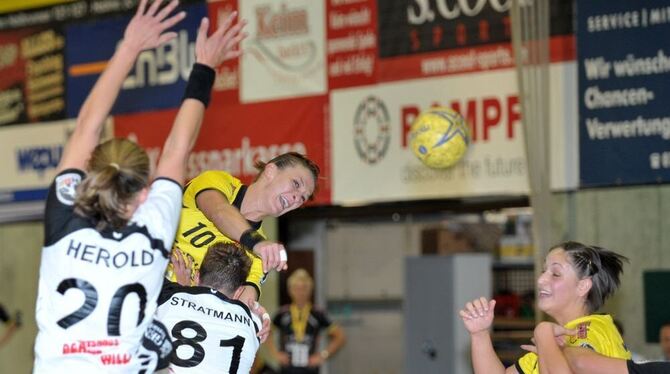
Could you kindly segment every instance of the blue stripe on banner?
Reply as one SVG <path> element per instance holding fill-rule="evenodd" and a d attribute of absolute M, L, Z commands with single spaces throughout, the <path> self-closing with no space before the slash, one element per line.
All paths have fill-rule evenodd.
<path fill-rule="evenodd" d="M 155 49 L 142 52 L 129 76 L 124 83 L 123 88 L 112 110 L 112 114 L 127 113 L 151 110 L 175 108 L 179 106 L 194 58 L 194 45 L 200 20 L 207 15 L 207 4 L 203 2 L 195 4 L 180 6 L 173 14 L 182 10 L 186 11 L 187 17 L 170 30 L 178 32 L 178 37 L 162 46 Z M 67 93 L 67 116 L 71 118 L 76 117 L 81 106 L 100 74 L 105 63 L 110 59 L 123 36 L 124 30 L 130 20 L 131 16 L 121 16 L 112 18 L 71 25 L 66 28 Z"/>
<path fill-rule="evenodd" d="M 15 191 L 0 191 L 0 204 L 5 203 L 23 202 L 32 201 L 41 201 L 46 199 L 47 194 L 48 190 L 46 187 L 42 189 L 23 190 Z"/>

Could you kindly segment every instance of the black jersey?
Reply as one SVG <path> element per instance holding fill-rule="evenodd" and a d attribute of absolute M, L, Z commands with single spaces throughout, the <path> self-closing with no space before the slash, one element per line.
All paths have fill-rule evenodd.
<path fill-rule="evenodd" d="M 46 202 L 44 247 L 42 251 L 36 313 L 38 332 L 35 345 L 35 372 L 137 372 L 144 367 L 140 354 L 142 340 L 152 321 L 179 218 L 182 190 L 179 184 L 169 179 L 159 178 L 152 183 L 146 201 L 140 205 L 125 227 L 117 231 L 110 229 L 99 232 L 92 221 L 73 212 L 76 188 L 85 175 L 81 170 L 69 169 L 58 174 L 50 187 Z"/>
<path fill-rule="evenodd" d="M 329 328 L 333 324 L 325 312 L 310 305 L 300 308 L 292 304 L 287 306 L 283 306 L 273 319 L 273 323 L 278 329 L 280 333 L 280 349 L 289 354 L 291 364 L 289 368 L 283 368 L 282 372 L 297 372 L 295 373 L 319 372 L 315 369 L 306 369 L 309 356 L 315 353 L 317 349 L 318 339 L 321 331 Z"/>
<path fill-rule="evenodd" d="M 160 295 L 156 318 L 166 326 L 172 337 L 174 349 L 169 369 L 169 373 L 249 373 L 253 364 L 255 356 L 260 344 L 257 334 L 262 324 L 257 316 L 251 313 L 248 307 L 240 301 L 231 299 L 214 289 L 206 287 L 193 287 L 181 286 L 166 280 L 163 290 Z"/>
<path fill-rule="evenodd" d="M 636 363 L 628 359 L 627 364 L 629 374 L 665 374 L 670 373 L 670 362 L 658 362 Z"/>

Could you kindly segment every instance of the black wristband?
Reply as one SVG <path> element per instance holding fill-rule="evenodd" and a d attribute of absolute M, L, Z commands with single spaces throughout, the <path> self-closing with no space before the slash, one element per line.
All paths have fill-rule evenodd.
<path fill-rule="evenodd" d="M 244 231 L 240 238 L 240 244 L 249 249 L 249 250 L 253 250 L 254 246 L 260 242 L 265 240 L 262 235 L 253 229 L 249 229 Z"/>
<path fill-rule="evenodd" d="M 208 66 L 199 63 L 195 63 L 190 74 L 186 87 L 184 95 L 184 99 L 190 98 L 198 100 L 202 102 L 207 107 L 209 103 L 211 95 L 211 90 L 214 83 L 216 74 L 215 70 Z"/>

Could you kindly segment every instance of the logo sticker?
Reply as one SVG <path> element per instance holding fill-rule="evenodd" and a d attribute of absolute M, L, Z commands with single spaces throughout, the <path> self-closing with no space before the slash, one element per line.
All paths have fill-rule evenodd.
<path fill-rule="evenodd" d="M 56 177 L 55 183 L 56 195 L 58 199 L 62 204 L 72 206 L 74 203 L 76 195 L 76 188 L 81 181 L 81 175 L 74 173 L 69 173 Z"/>
<path fill-rule="evenodd" d="M 354 143 L 358 156 L 365 162 L 369 164 L 375 164 L 381 160 L 385 155 L 388 149 L 390 141 L 390 118 L 385 104 L 378 98 L 374 96 L 370 96 L 358 105 L 354 119 Z"/>

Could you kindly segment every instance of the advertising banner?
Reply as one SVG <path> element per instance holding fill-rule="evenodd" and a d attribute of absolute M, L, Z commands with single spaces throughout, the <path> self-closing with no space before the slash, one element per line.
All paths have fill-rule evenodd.
<path fill-rule="evenodd" d="M 520 109 L 515 69 L 504 69 L 495 71 L 407 81 L 332 91 L 330 113 L 331 118 L 332 198 L 333 203 L 352 204 L 387 201 L 494 195 L 520 195 L 529 193 Z M 422 164 L 409 148 L 409 128 L 419 112 L 437 105 L 451 107 L 462 114 L 470 126 L 471 144 L 463 160 L 449 169 L 432 169 Z M 551 140 L 551 184 L 553 189 L 563 190 L 575 188 L 577 171 L 576 138 L 576 103 L 574 99 L 575 85 L 568 77 L 575 77 L 575 63 L 563 63 L 550 66 L 550 78 L 552 86 Z"/>
<path fill-rule="evenodd" d="M 325 33 L 325 6 L 323 1 L 303 0 L 245 0 L 240 3 L 240 16 L 249 22 L 246 28 L 249 35 L 243 43 L 244 53 L 241 58 L 241 99 L 243 103 L 313 95 L 325 94 L 327 89 L 326 72 Z"/>
<path fill-rule="evenodd" d="M 65 39 L 60 31 L 55 28 L 32 28 L 0 33 L 0 90 L 0 125 L 31 122 L 38 122 L 65 118 L 65 104 L 64 51 Z"/>
<path fill-rule="evenodd" d="M 662 0 L 635 2 L 622 0 L 602 1 L 577 1 L 578 13 L 577 43 L 579 63 L 580 179 L 582 186 L 600 186 L 670 182 L 670 88 L 670 48 L 667 41 L 670 37 L 670 13 L 667 2 Z"/>
<path fill-rule="evenodd" d="M 239 64 L 240 58 L 225 61 L 215 69 L 217 73 L 212 95 L 214 105 L 226 105 L 239 104 L 239 89 L 240 79 Z M 238 10 L 237 0 L 224 0 L 215 2 L 208 3 L 209 14 L 211 29 L 216 30 L 227 18 L 231 13 Z"/>
<path fill-rule="evenodd" d="M 511 43 L 511 21 L 509 11 L 512 2 L 500 0 L 421 0 L 387 1 L 378 0 L 379 44 L 379 57 L 378 73 L 380 81 L 389 81 L 502 69 L 513 67 L 514 61 Z M 567 1 L 550 1 L 551 52 L 553 61 L 563 61 L 574 58 L 574 39 L 572 35 L 572 3 Z"/>
<path fill-rule="evenodd" d="M 285 100 L 281 102 L 262 103 L 233 106 L 212 106 L 207 110 L 200 134 L 188 163 L 188 178 L 192 178 L 207 170 L 225 170 L 249 184 L 257 174 L 254 164 L 258 161 L 267 161 L 280 154 L 291 151 L 305 154 L 321 167 L 322 177 L 318 193 L 315 198 L 316 203 L 324 204 L 330 202 L 330 167 L 327 161 L 328 150 L 325 141 L 326 112 L 327 96 L 321 96 Z M 176 114 L 176 109 L 149 113 L 115 116 L 114 121 L 115 136 L 131 138 L 147 149 L 155 166 L 165 139 Z"/>
<path fill-rule="evenodd" d="M 347 1 L 343 0 L 327 0 L 327 45 L 329 89 L 333 89 L 371 84 L 377 82 L 377 57 L 378 53 L 377 42 L 377 13 L 376 0 Z"/>
<path fill-rule="evenodd" d="M 208 15 L 206 3 L 181 6 L 180 8 L 187 12 L 186 16 L 173 30 L 178 33 L 177 38 L 155 49 L 143 51 L 137 60 L 134 68 L 124 82 L 120 95 L 112 111 L 113 114 L 133 112 L 176 107 L 180 104 L 184 88 L 194 61 L 194 46 L 198 27 L 202 18 Z M 89 92 L 115 50 L 131 17 L 129 15 L 71 25 L 66 28 L 67 43 L 66 48 L 67 74 L 67 117 L 75 117 Z"/>
<path fill-rule="evenodd" d="M 41 200 L 45 198 L 47 189 L 55 175 L 55 171 L 60 159 L 70 132 L 74 129 L 75 120 L 35 124 L 23 124 L 15 126 L 0 128 L 0 169 L 4 175 L 0 179 L 0 203 L 36 200 Z"/>
<path fill-rule="evenodd" d="M 333 202 L 344 203 L 421 199 L 500 194 L 524 194 L 528 191 L 519 102 L 513 70 L 426 80 L 418 80 L 336 91 L 331 94 L 333 178 Z M 421 163 L 408 146 L 410 125 L 419 113 L 433 105 L 453 107 L 463 114 L 470 126 L 472 140 L 469 151 L 461 162 L 449 169 L 431 169 Z"/>

